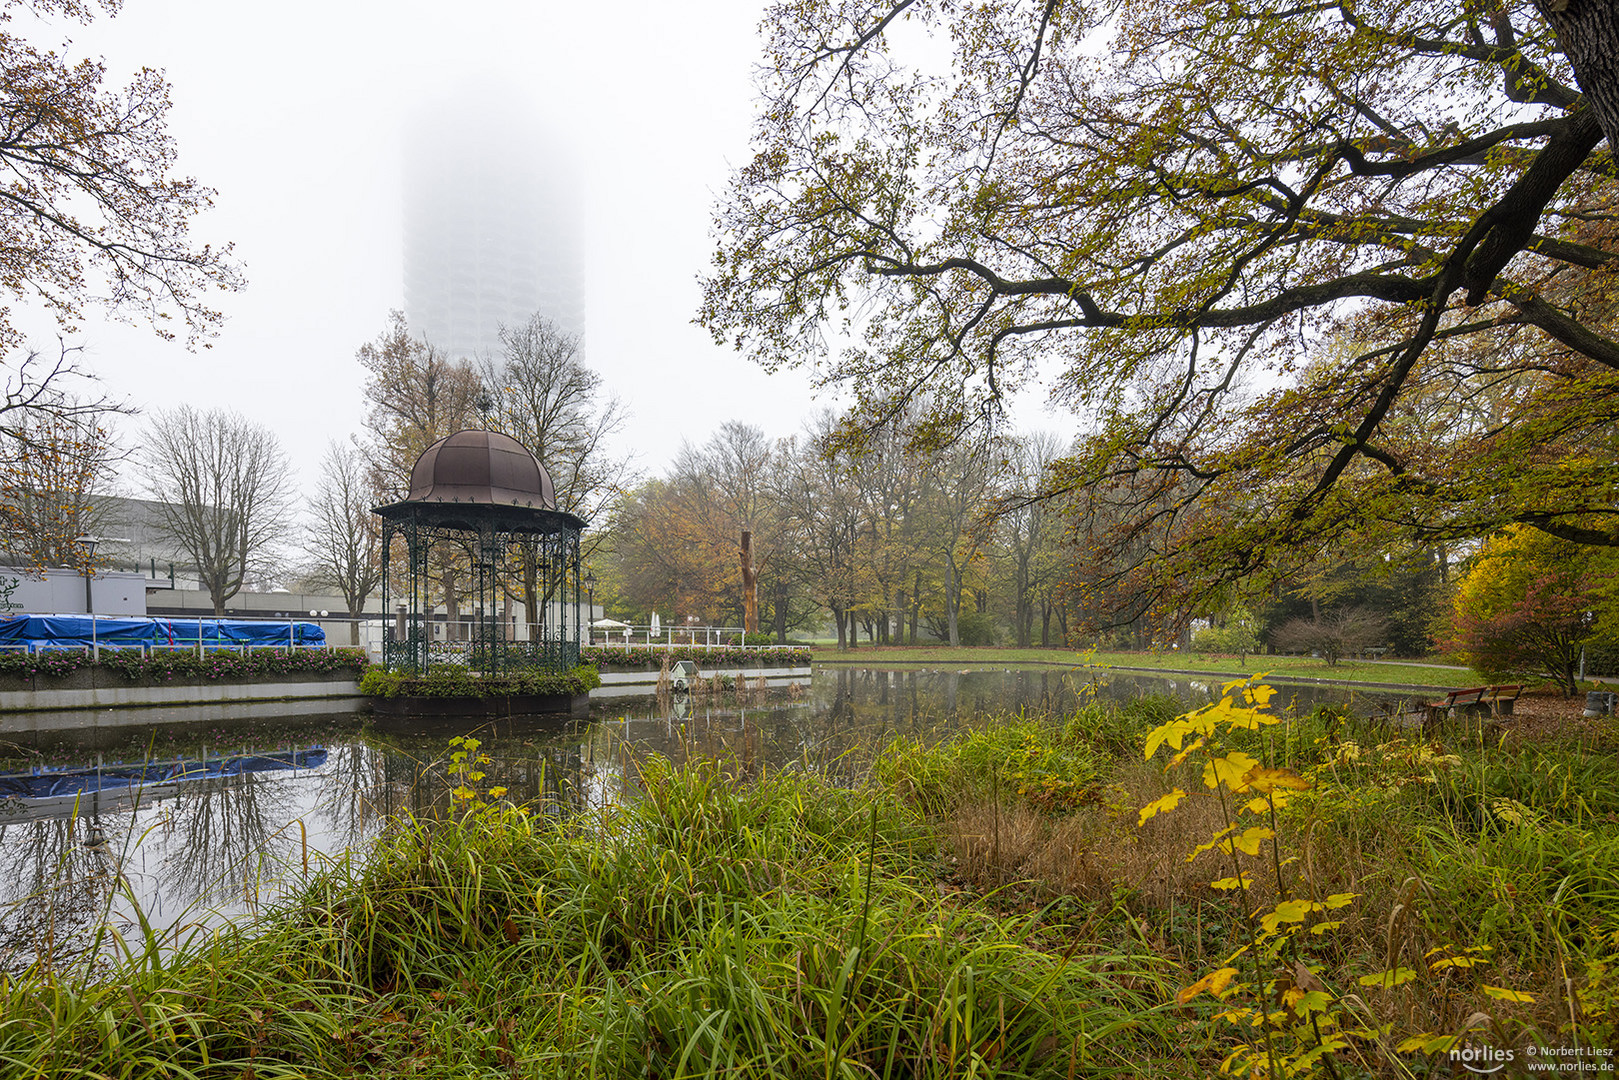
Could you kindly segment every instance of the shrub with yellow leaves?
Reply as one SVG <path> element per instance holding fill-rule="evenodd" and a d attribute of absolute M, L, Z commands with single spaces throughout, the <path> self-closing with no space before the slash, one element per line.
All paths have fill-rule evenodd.
<path fill-rule="evenodd" d="M 1211 851 L 1229 873 L 1209 882 L 1214 889 L 1229 893 L 1243 913 L 1248 939 L 1217 968 L 1182 989 L 1176 999 L 1183 1006 L 1207 994 L 1220 1004 L 1213 1019 L 1236 1029 L 1240 1039 L 1221 1062 L 1223 1073 L 1259 1077 L 1311 1075 L 1323 1062 L 1330 1071 L 1332 1055 L 1363 1039 L 1381 1043 L 1387 1033 L 1349 1017 L 1342 999 L 1325 984 L 1321 965 L 1310 963 L 1303 943 L 1329 933 L 1341 924 L 1332 914 L 1355 900 L 1350 892 L 1317 897 L 1288 874 L 1277 844 L 1278 811 L 1295 792 L 1307 790 L 1311 782 L 1293 770 L 1268 764 L 1226 743 L 1237 732 L 1255 732 L 1280 723 L 1282 718 L 1266 711 L 1274 690 L 1247 679 L 1225 684 L 1220 700 L 1156 727 L 1145 740 L 1145 756 L 1149 761 L 1165 749 L 1173 751 L 1165 770 L 1172 773 L 1188 762 L 1201 765 L 1202 786 L 1219 802 L 1223 826 L 1189 854 L 1188 862 Z M 1175 810 L 1189 794 L 1178 786 L 1139 810 L 1138 825 Z M 1254 903 L 1255 872 L 1272 874 L 1277 902 L 1267 908 Z"/>
<path fill-rule="evenodd" d="M 1312 789 L 1312 778 L 1261 760 L 1228 744 L 1238 740 L 1270 757 L 1271 739 L 1253 736 L 1285 721 L 1267 710 L 1274 691 L 1251 679 L 1223 685 L 1221 700 L 1156 727 L 1145 739 L 1146 759 L 1172 750 L 1165 773 L 1200 769 L 1204 797 L 1218 800 L 1222 826 L 1187 856 L 1188 862 L 1211 852 L 1227 873 L 1209 882 L 1212 888 L 1229 894 L 1242 913 L 1248 939 L 1217 967 L 1178 991 L 1177 1002 L 1186 1006 L 1206 995 L 1216 1003 L 1211 1019 L 1234 1029 L 1238 1039 L 1222 1061 L 1222 1073 L 1265 1078 L 1313 1075 L 1321 1067 L 1338 1077 L 1333 1055 L 1344 1052 L 1391 1061 L 1402 1055 L 1444 1053 L 1459 1045 L 1463 1034 L 1411 1033 L 1397 1040 L 1389 1026 L 1378 1021 L 1362 995 L 1400 993 L 1419 976 L 1416 969 L 1389 962 L 1387 969 L 1358 977 L 1350 993 L 1339 994 L 1309 952 L 1342 925 L 1339 913 L 1356 899 L 1354 892 L 1319 895 L 1314 882 L 1289 870 L 1295 860 L 1280 853 L 1278 813 L 1296 793 Z M 1348 742 L 1316 774 L 1350 764 L 1390 773 L 1395 783 L 1429 779 L 1434 769 L 1451 767 L 1460 761 L 1424 745 L 1395 742 L 1368 751 Z M 1489 946 L 1431 948 L 1423 959 L 1430 975 L 1472 971 L 1485 963 Z M 1139 827 L 1194 797 L 1177 787 L 1139 809 Z M 1517 823 L 1533 820 L 1534 811 L 1511 798 L 1495 798 L 1489 808 L 1498 820 Z M 1511 1004 L 1533 1003 L 1533 995 L 1480 982 L 1477 988 L 1490 999 Z M 1254 886 L 1261 876 L 1271 877 L 1275 903 L 1258 903 Z"/>

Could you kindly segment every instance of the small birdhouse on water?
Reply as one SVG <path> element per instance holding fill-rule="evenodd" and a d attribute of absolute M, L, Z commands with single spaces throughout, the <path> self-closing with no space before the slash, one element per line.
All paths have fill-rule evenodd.
<path fill-rule="evenodd" d="M 675 663 L 671 670 L 671 685 L 675 691 L 689 691 L 699 676 L 699 670 L 697 664 L 690 660 L 680 660 Z"/>

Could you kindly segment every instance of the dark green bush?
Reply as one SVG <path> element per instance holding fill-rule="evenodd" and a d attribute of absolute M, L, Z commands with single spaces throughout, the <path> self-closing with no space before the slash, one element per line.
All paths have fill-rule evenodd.
<path fill-rule="evenodd" d="M 772 632 L 757 632 L 743 635 L 734 635 L 728 639 L 728 644 L 733 647 L 769 648 L 776 645 L 775 636 Z"/>
<path fill-rule="evenodd" d="M 998 627 L 988 612 L 967 612 L 959 615 L 957 625 L 960 644 L 964 646 L 991 646 L 997 643 Z"/>

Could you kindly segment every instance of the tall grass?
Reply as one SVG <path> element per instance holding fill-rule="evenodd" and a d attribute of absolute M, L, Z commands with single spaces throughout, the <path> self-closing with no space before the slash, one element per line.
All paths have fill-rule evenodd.
<path fill-rule="evenodd" d="M 1612 746 L 1565 738 L 1537 745 L 1497 744 L 1465 725 L 1429 738 L 1322 709 L 1275 727 L 1233 733 L 1230 743 L 1264 762 L 1299 769 L 1312 783 L 1280 813 L 1278 859 L 1306 897 L 1353 893 L 1358 897 L 1337 930 L 1315 941 L 1323 983 L 1356 989 L 1359 976 L 1407 966 L 1416 976 L 1396 989 L 1364 991 L 1356 1008 L 1391 1031 L 1472 1032 L 1498 1046 L 1611 1044 L 1619 1033 L 1619 764 Z M 1208 854 L 1188 862 L 1193 846 L 1218 829 L 1213 800 L 1195 800 L 1138 828 L 1135 811 L 1175 786 L 1200 792 L 1204 776 L 1185 764 L 1166 773 L 1141 761 L 1138 732 L 1150 714 L 1084 709 L 1078 716 L 1039 722 L 1019 717 L 934 747 L 897 743 L 879 765 L 877 774 L 936 822 L 955 871 L 969 888 L 1008 901 L 1062 903 L 1092 942 L 1135 940 L 1180 969 L 1184 982 L 1225 962 L 1249 938 L 1240 909 L 1209 888 Z M 1029 763 L 1050 776 L 1089 777 L 1094 797 L 1059 806 L 1030 794 L 1028 785 L 992 785 Z M 1366 1066 L 1396 1076 L 1423 1065 L 1390 1057 Z M 1276 901 L 1262 878 L 1250 898 L 1259 910 Z M 1485 986 L 1508 987 L 1522 1000 L 1503 1001 Z M 1438 963 L 1461 954 L 1469 963 Z"/>
<path fill-rule="evenodd" d="M 792 771 L 745 786 L 712 761 L 677 768 L 655 761 L 643 776 L 645 799 L 567 821 L 484 803 L 454 821 L 403 823 L 362 860 L 343 861 L 249 930 L 230 930 L 165 952 L 134 939 L 111 976 L 87 981 L 40 970 L 0 985 L 0 1076 L 36 1077 L 451 1075 L 865 1077 L 1134 1075 L 1143 1054 L 1183 1059 L 1158 1005 L 1167 987 L 1140 950 L 1079 950 L 1055 933 L 1050 911 L 997 912 L 938 886 L 936 841 L 915 808 L 883 789 L 842 790 Z"/>
<path fill-rule="evenodd" d="M 1209 996 L 1178 1005 L 1175 993 L 1251 939 L 1243 914 L 1208 887 L 1209 869 L 1186 855 L 1215 822 L 1191 803 L 1138 827 L 1137 810 L 1175 784 L 1195 791 L 1202 777 L 1143 762 L 1139 741 L 1174 710 L 1151 700 L 1054 718 L 1003 717 L 933 746 L 900 740 L 877 757 L 869 783 L 847 788 L 795 769 L 746 784 L 715 760 L 646 764 L 635 802 L 569 817 L 482 801 L 445 820 L 397 822 L 367 853 L 340 859 L 255 923 L 162 948 L 149 926 L 118 940 L 119 964 L 94 976 L 38 969 L 0 984 L 0 1077 L 534 1076 L 949 1077 L 1198 1076 L 1215 1071 L 1235 1037 L 1217 1023 Z M 1339 928 L 1310 942 L 1311 979 L 1352 992 L 1355 1016 L 1394 1034 L 1353 1061 L 1370 1075 L 1410 1075 L 1445 1064 L 1392 1052 L 1399 1031 L 1471 1032 L 1499 1046 L 1613 1042 L 1619 1014 L 1619 764 L 1608 744 L 1493 745 L 1461 730 L 1436 743 L 1323 712 L 1235 737 L 1258 759 L 1299 769 L 1312 783 L 1278 813 L 1279 860 L 1302 896 L 1357 893 Z M 1415 975 L 1397 987 L 1358 989 L 1357 976 L 1403 967 Z M 1484 986 L 1511 988 L 1523 1001 L 1490 997 Z"/>

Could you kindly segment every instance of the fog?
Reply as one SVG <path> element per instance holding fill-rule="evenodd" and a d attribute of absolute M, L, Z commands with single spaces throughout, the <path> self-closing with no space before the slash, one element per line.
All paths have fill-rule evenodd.
<path fill-rule="evenodd" d="M 71 39 L 64 54 L 105 58 L 113 84 L 143 65 L 163 68 L 172 84 L 171 132 L 179 146 L 179 171 L 218 189 L 214 209 L 198 225 L 198 238 L 234 245 L 249 282 L 244 292 L 214 297 L 228 318 L 210 348 L 193 351 L 92 311 L 72 338 L 109 392 L 146 411 L 181 403 L 234 408 L 279 434 L 307 486 L 328 441 L 360 431 L 365 408 L 356 349 L 384 329 L 390 309 L 404 307 L 406 162 L 460 154 L 466 132 L 512 117 L 531 146 L 495 148 L 491 160 L 539 163 L 539 183 L 575 225 L 587 359 L 632 412 L 621 442 L 647 472 L 659 472 L 683 438 L 701 444 L 723 420 L 741 419 L 777 436 L 792 434 L 814 406 L 807 379 L 794 373 L 768 375 L 691 323 L 712 248 L 709 220 L 730 172 L 747 160 L 761 2 L 721 0 L 681 6 L 639 1 L 609 6 L 548 3 L 291 2 L 267 9 L 199 0 L 128 0 L 121 14 L 89 24 L 15 22 L 39 45 Z M 56 330 L 49 320 L 24 314 L 18 320 L 42 349 L 55 350 Z M 140 421 L 120 424 L 130 443 Z"/>

